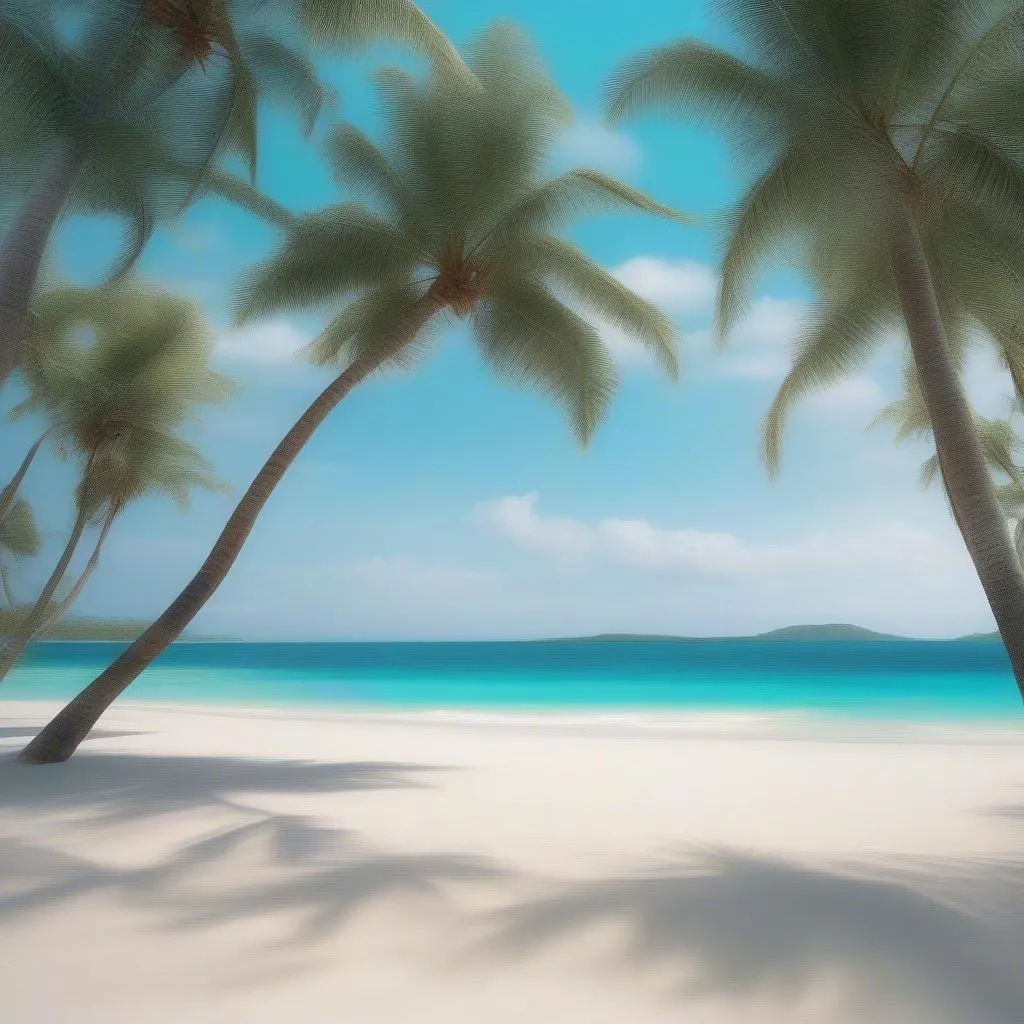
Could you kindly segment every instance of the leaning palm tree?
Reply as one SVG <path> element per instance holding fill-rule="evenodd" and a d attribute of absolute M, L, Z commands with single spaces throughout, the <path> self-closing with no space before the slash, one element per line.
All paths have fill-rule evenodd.
<path fill-rule="evenodd" d="M 1024 694 L 1024 577 L 1008 536 L 961 380 L 961 358 L 971 333 L 979 326 L 995 343 L 1018 386 L 1024 379 L 1024 350 L 1018 312 L 1024 305 L 1024 245 L 1017 224 L 1024 209 L 1024 122 L 1019 115 L 1020 66 L 1024 56 L 1024 7 L 1017 0 L 914 2 L 907 0 L 722 0 L 745 52 L 739 57 L 691 39 L 647 54 L 622 70 L 612 87 L 610 113 L 616 121 L 657 107 L 717 121 L 729 134 L 753 178 L 731 221 L 718 296 L 717 334 L 723 340 L 743 311 L 760 268 L 782 257 L 808 278 L 819 299 L 765 424 L 764 451 L 770 471 L 777 472 L 785 414 L 800 397 L 860 367 L 875 344 L 895 330 L 906 331 L 953 510 Z"/>
<path fill-rule="evenodd" d="M 0 651 L 0 682 L 4 679 L 29 644 L 43 635 L 63 617 L 84 589 L 100 562 L 103 549 L 115 521 L 133 502 L 162 492 L 173 498 L 180 508 L 187 508 L 190 491 L 197 487 L 212 489 L 222 486 L 210 474 L 208 464 L 193 446 L 168 430 L 124 426 L 115 434 L 110 434 L 96 448 L 87 463 L 88 469 L 77 490 L 75 524 L 62 553 L 33 606 L 18 623 L 15 631 Z M 86 524 L 97 525 L 97 535 L 87 562 L 64 597 L 57 600 L 56 595 L 83 538 Z"/>
<path fill-rule="evenodd" d="M 58 288 L 40 297 L 32 310 L 26 342 L 31 393 L 24 405 L 47 416 L 59 450 L 74 451 L 81 464 L 73 524 L 64 547 L 33 608 L 21 623 L 17 635 L 0 654 L 1 679 L 25 646 L 52 615 L 54 597 L 91 522 L 99 520 L 101 543 L 114 519 L 143 486 L 169 487 L 174 478 L 171 470 L 176 463 L 183 473 L 189 448 L 175 436 L 179 426 L 187 421 L 199 404 L 220 400 L 231 392 L 228 380 L 208 368 L 213 339 L 200 311 L 192 302 L 126 282 L 102 289 Z M 84 348 L 76 339 L 82 326 L 91 329 L 95 340 Z M 181 476 L 182 481 L 198 482 L 198 477 Z"/>
<path fill-rule="evenodd" d="M 287 309 L 302 309 L 347 301 L 310 348 L 312 360 L 340 371 L 288 432 L 252 482 L 198 573 L 153 625 L 39 734 L 21 756 L 32 763 L 67 760 L 108 705 L 182 632 L 228 574 L 266 501 L 322 421 L 355 387 L 376 372 L 412 362 L 447 318 L 468 319 L 482 356 L 499 375 L 539 387 L 565 408 L 579 441 L 586 443 L 605 411 L 615 387 L 615 371 L 598 329 L 578 311 L 588 309 L 652 350 L 668 373 L 676 374 L 673 322 L 556 234 L 581 214 L 620 209 L 667 215 L 672 213 L 621 183 L 591 170 L 577 170 L 547 179 L 543 173 L 546 156 L 569 115 L 563 99 L 537 65 L 525 41 L 508 26 L 496 26 L 477 42 L 470 62 L 477 85 L 435 77 L 422 87 L 395 70 L 379 75 L 392 145 L 384 151 L 351 127 L 338 127 L 328 139 L 328 159 L 339 182 L 363 193 L 368 204 L 344 203 L 303 218 L 274 257 L 251 273 L 240 293 L 239 322 Z"/>

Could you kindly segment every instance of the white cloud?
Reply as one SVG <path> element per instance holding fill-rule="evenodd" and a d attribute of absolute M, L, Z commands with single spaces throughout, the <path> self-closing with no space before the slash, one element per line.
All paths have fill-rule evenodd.
<path fill-rule="evenodd" d="M 787 354 L 801 330 L 806 312 L 805 304 L 799 300 L 764 297 L 753 302 L 748 313 L 736 326 L 730 337 L 730 342 L 743 347 L 784 349 Z"/>
<path fill-rule="evenodd" d="M 534 509 L 540 495 L 534 492 L 521 496 L 509 496 L 478 504 L 474 512 L 480 520 L 500 533 L 512 539 L 524 548 L 549 554 L 562 558 L 572 558 L 586 554 L 593 546 L 592 530 L 584 523 L 574 520 L 538 516 Z"/>
<path fill-rule="evenodd" d="M 225 359 L 258 363 L 290 363 L 295 361 L 299 351 L 312 340 L 288 320 L 276 320 L 235 331 L 225 331 L 217 339 L 216 352 Z"/>
<path fill-rule="evenodd" d="M 477 516 L 488 526 L 525 549 L 561 558 L 589 559 L 685 577 L 782 584 L 793 589 L 825 576 L 831 587 L 841 587 L 866 576 L 874 581 L 898 573 L 911 574 L 916 580 L 936 582 L 950 577 L 969 580 L 971 571 L 967 555 L 951 533 L 898 522 L 880 522 L 859 527 L 817 531 L 798 538 L 772 543 L 749 541 L 726 532 L 710 532 L 686 528 L 660 528 L 644 520 L 608 518 L 593 522 L 543 516 L 536 511 L 538 496 L 534 493 L 522 497 L 508 496 L 477 506 Z"/>
<path fill-rule="evenodd" d="M 718 372 L 725 376 L 751 379 L 781 381 L 790 366 L 793 346 L 801 331 L 806 310 L 805 304 L 797 300 L 765 297 L 755 301 L 747 314 L 736 326 L 730 334 L 725 352 L 721 355 Z M 710 341 L 710 331 L 702 335 Z"/>
<path fill-rule="evenodd" d="M 688 260 L 669 260 L 653 257 L 636 257 L 612 269 L 613 275 L 626 286 L 644 298 L 668 311 L 683 314 L 710 315 L 713 310 L 717 285 L 717 274 L 705 264 Z"/>
<path fill-rule="evenodd" d="M 608 128 L 596 122 L 583 120 L 575 123 L 564 133 L 555 151 L 556 162 L 572 166 L 584 166 L 620 174 L 630 174 L 640 165 L 641 151 L 636 142 L 623 132 Z"/>

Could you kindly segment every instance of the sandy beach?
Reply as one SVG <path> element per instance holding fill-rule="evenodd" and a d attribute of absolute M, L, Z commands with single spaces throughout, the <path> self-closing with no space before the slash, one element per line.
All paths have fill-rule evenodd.
<path fill-rule="evenodd" d="M 0 1014 L 6 1024 L 353 1022 L 364 1024 L 556 1022 L 563 1024 L 855 1024 L 1015 1024 L 1024 1001 L 1024 729 L 808 723 L 797 719 L 714 716 L 502 716 L 334 713 L 130 705 L 115 707 L 72 763 L 39 769 L 14 765 L 12 755 L 53 707 L 5 701 L 0 716 Z"/>

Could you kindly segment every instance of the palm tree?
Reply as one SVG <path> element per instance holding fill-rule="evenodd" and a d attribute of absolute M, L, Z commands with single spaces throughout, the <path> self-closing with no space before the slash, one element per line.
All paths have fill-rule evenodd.
<path fill-rule="evenodd" d="M 723 340 L 745 307 L 758 271 L 769 261 L 782 257 L 807 277 L 819 297 L 765 425 L 764 450 L 770 472 L 777 473 L 785 414 L 800 397 L 859 367 L 876 344 L 895 328 L 906 332 L 953 509 L 1024 694 L 1024 577 L 1009 539 L 960 377 L 960 361 L 970 333 L 979 327 L 994 341 L 1018 385 L 1024 378 L 1024 348 L 1018 320 L 1024 297 L 1024 238 L 1015 226 L 1024 210 L 1024 124 L 1019 115 L 1020 64 L 1024 51 L 1024 4 L 1000 0 L 991 3 L 791 0 L 722 0 L 745 51 L 740 57 L 689 39 L 642 56 L 621 70 L 611 89 L 610 116 L 616 121 L 656 107 L 712 119 L 726 129 L 752 178 L 730 224 L 718 297 L 717 334 Z"/>
<path fill-rule="evenodd" d="M 186 204 L 210 192 L 232 199 L 258 215 L 286 220 L 286 214 L 216 165 L 223 155 L 242 155 L 255 181 L 257 158 L 257 112 L 260 100 L 283 101 L 300 114 L 308 136 L 332 91 L 322 85 L 300 38 L 288 45 L 288 5 L 276 5 L 276 21 L 263 0 L 106 0 L 82 5 L 87 15 L 81 39 L 71 43 L 57 31 L 53 4 L 45 0 L 0 0 L 0 93 L 8 120 L 0 129 L 0 149 L 6 151 L 7 202 L 16 191 L 26 193 L 0 253 L 0 386 L 17 365 L 19 342 L 46 246 L 61 213 L 74 207 L 123 216 L 130 225 L 127 250 L 113 277 L 124 276 L 141 255 L 159 218 L 177 215 Z M 447 41 L 409 0 L 300 0 L 295 13 L 320 43 L 336 47 L 386 36 L 404 39 L 448 67 L 461 65 Z"/>
<path fill-rule="evenodd" d="M 676 374 L 673 322 L 596 265 L 555 232 L 583 214 L 620 209 L 668 215 L 672 212 L 615 180 L 586 169 L 544 178 L 544 160 L 569 114 L 563 99 L 537 65 L 524 39 L 500 24 L 483 34 L 470 60 L 478 85 L 436 76 L 423 87 L 395 70 L 378 76 L 393 144 L 386 152 L 350 126 L 334 129 L 327 144 L 329 162 L 339 182 L 365 194 L 370 205 L 344 203 L 301 219 L 275 256 L 252 272 L 241 291 L 238 322 L 286 309 L 302 309 L 350 299 L 310 347 L 312 360 L 341 370 L 290 429 L 254 479 L 197 574 L 154 624 L 55 718 L 23 752 L 22 759 L 34 763 L 67 760 L 111 702 L 184 630 L 229 572 L 267 499 L 320 424 L 357 385 L 379 370 L 413 361 L 445 318 L 468 319 L 482 356 L 500 375 L 541 388 L 565 408 L 579 440 L 586 443 L 602 417 L 615 389 L 615 371 L 599 331 L 576 308 L 592 311 L 653 351 L 667 372 Z"/>
<path fill-rule="evenodd" d="M 181 508 L 187 508 L 190 490 L 194 487 L 210 489 L 221 486 L 209 473 L 209 466 L 195 448 L 173 433 L 143 429 L 131 429 L 109 437 L 96 451 L 76 495 L 77 514 L 74 527 L 62 553 L 34 605 L 18 623 L 17 630 L 0 653 L 0 682 L 4 679 L 29 644 L 44 634 L 64 616 L 85 587 L 99 564 L 103 548 L 115 521 L 133 501 L 161 492 L 168 493 Z M 99 529 L 88 560 L 64 598 L 55 601 L 55 596 L 89 523 L 95 523 Z"/>
<path fill-rule="evenodd" d="M 54 616 L 54 597 L 91 521 L 99 521 L 101 547 L 114 520 L 127 504 L 147 490 L 170 489 L 179 496 L 182 487 L 207 482 L 198 453 L 176 435 L 176 429 L 192 414 L 197 404 L 219 400 L 231 392 L 228 381 L 207 366 L 213 339 L 199 309 L 189 301 L 127 283 L 100 289 L 60 288 L 41 296 L 34 308 L 26 340 L 31 357 L 28 373 L 35 386 L 25 405 L 47 412 L 59 445 L 76 450 L 83 464 L 75 502 L 76 514 L 66 544 L 32 609 L 20 623 L 18 633 L 0 654 L 0 680 L 30 641 Z M 90 327 L 96 340 L 85 348 L 75 338 L 82 326 Z"/>

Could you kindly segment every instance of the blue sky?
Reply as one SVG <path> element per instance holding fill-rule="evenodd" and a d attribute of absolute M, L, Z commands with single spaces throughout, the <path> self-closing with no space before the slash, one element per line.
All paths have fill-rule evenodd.
<path fill-rule="evenodd" d="M 724 355 L 712 352 L 708 337 L 717 258 L 714 232 L 634 217 L 593 220 L 573 233 L 594 259 L 676 316 L 684 333 L 682 381 L 672 384 L 611 336 L 622 369 L 621 393 L 589 451 L 580 451 L 560 415 L 538 396 L 491 380 L 462 332 L 454 329 L 416 372 L 371 381 L 342 405 L 307 448 L 268 505 L 232 574 L 195 623 L 195 631 L 258 638 L 496 638 L 630 631 L 708 635 L 748 633 L 796 622 L 851 621 L 884 630 L 936 637 L 992 628 L 987 607 L 938 490 L 921 491 L 917 477 L 926 446 L 894 448 L 889 432 L 864 429 L 898 387 L 899 340 L 865 373 L 810 401 L 792 418 L 781 479 L 769 483 L 758 457 L 759 424 L 785 365 L 806 293 L 783 272 L 767 276 L 752 311 Z M 315 317 L 280 318 L 237 333 L 226 328 L 227 296 L 240 271 L 274 246 L 275 233 L 234 210 L 207 201 L 158 236 L 141 265 L 142 275 L 200 300 L 218 333 L 218 366 L 243 384 L 239 396 L 206 414 L 192 434 L 231 487 L 231 495 L 199 495 L 186 515 L 164 500 L 143 501 L 125 514 L 111 538 L 104 562 L 77 606 L 78 613 L 146 617 L 159 613 L 198 567 L 242 491 L 280 436 L 329 378 L 291 357 L 318 329 Z M 579 116 L 558 149 L 559 164 L 596 166 L 709 221 L 738 196 L 742 181 L 719 140 L 703 129 L 662 122 L 615 133 L 600 126 L 600 89 L 615 66 L 632 52 L 685 35 L 725 40 L 700 5 L 647 0 L 622 17 L 621 3 L 593 0 L 582 20 L 575 5 L 525 0 L 427 0 L 423 8 L 461 46 L 496 16 L 509 16 L 530 33 Z M 295 210 L 312 209 L 338 199 L 315 149 L 284 116 L 264 113 L 260 188 Z M 19 572 L 19 591 L 28 597 L 52 562 L 70 523 L 71 468 L 49 457 L 34 468 L 25 488 L 48 538 L 43 556 Z M 67 277 L 95 281 L 117 238 L 110 225 L 74 219 L 62 229 L 53 248 L 53 262 Z M 340 115 L 373 132 L 376 122 L 368 72 L 394 55 L 382 50 L 359 61 L 324 65 L 324 74 L 341 92 Z M 981 356 L 969 367 L 969 386 L 982 411 L 1001 410 L 1008 387 L 992 361 Z M 7 425 L 0 467 L 9 475 L 40 425 L 29 422 Z"/>

